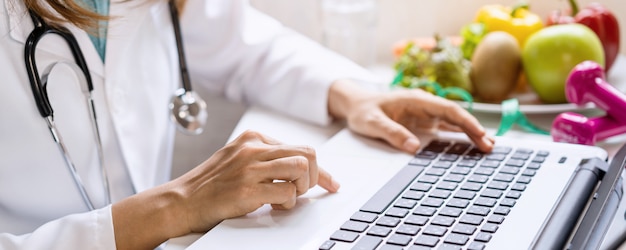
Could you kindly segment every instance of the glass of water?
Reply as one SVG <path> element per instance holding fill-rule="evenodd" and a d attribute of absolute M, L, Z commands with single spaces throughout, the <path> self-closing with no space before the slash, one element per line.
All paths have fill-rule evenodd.
<path fill-rule="evenodd" d="M 321 13 L 320 17 L 322 30 L 322 43 L 327 47 L 343 55 L 361 65 L 365 67 L 372 66 L 376 60 L 376 30 L 378 15 L 378 5 L 377 0 L 319 0 Z"/>

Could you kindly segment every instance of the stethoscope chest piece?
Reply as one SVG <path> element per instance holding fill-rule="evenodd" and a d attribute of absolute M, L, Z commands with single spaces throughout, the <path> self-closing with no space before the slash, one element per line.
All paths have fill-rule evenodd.
<path fill-rule="evenodd" d="M 171 113 L 171 117 L 175 122 L 179 130 L 185 134 L 194 135 L 202 133 L 208 116 L 206 109 L 206 102 L 194 91 L 188 91 L 183 88 L 179 88 L 175 93 L 170 102 L 169 107 Z"/>

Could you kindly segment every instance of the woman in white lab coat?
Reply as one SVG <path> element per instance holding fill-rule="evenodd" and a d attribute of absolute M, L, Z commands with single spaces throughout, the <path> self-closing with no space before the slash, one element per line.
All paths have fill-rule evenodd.
<path fill-rule="evenodd" d="M 169 121 L 168 104 L 180 81 L 175 39 L 166 0 L 112 0 L 108 12 L 111 17 L 106 30 L 106 50 L 97 51 L 86 32 L 72 24 L 64 23 L 76 37 L 86 59 L 94 85 L 93 93 L 102 148 L 103 161 L 110 187 L 112 205 L 107 204 L 94 132 L 90 124 L 88 107 L 82 98 L 80 79 L 69 64 L 73 59 L 64 41 L 49 35 L 41 41 L 36 51 L 37 67 L 50 70 L 47 91 L 54 113 L 54 119 L 95 209 L 88 209 L 44 120 L 39 113 L 32 94 L 24 62 L 24 42 L 34 26 L 22 0 L 4 0 L 0 17 L 0 72 L 1 79 L 0 105 L 0 249 L 135 249 L 154 248 L 168 239 L 189 233 L 206 231 L 223 219 L 243 215 L 265 204 L 272 204 L 278 208 L 292 208 L 297 196 L 317 184 L 333 193 L 339 187 L 326 172 L 316 167 L 314 150 L 306 147 L 285 145 L 253 132 L 247 132 L 212 156 L 207 155 L 208 160 L 181 177 L 169 181 L 175 125 Z M 230 99 L 271 108 L 314 123 L 327 124 L 333 119 L 346 119 L 350 128 L 360 133 L 385 140 L 395 147 L 411 153 L 418 149 L 419 141 L 407 129 L 389 118 L 419 126 L 441 124 L 464 131 L 484 150 L 490 150 L 493 143 L 473 116 L 452 103 L 419 91 L 396 92 L 380 94 L 358 89 L 352 80 L 367 77 L 368 73 L 357 66 L 283 27 L 278 23 L 253 9 L 244 0 L 188 0 L 180 19 L 192 84 L 224 95 Z M 40 5 L 54 13 L 44 1 Z"/>

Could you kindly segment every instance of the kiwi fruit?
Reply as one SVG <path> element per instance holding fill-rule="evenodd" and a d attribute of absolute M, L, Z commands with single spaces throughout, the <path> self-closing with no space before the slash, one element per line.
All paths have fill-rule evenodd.
<path fill-rule="evenodd" d="M 512 93 L 516 86 L 522 68 L 520 47 L 515 37 L 506 32 L 500 31 L 494 31 L 485 35 L 481 41 L 477 46 L 471 59 L 471 64 L 470 77 L 473 87 L 473 94 L 480 102 L 498 103 L 505 99 Z"/>

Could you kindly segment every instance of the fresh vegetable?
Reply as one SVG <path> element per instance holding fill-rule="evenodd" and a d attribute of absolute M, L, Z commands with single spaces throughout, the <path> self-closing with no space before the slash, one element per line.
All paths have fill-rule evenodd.
<path fill-rule="evenodd" d="M 508 97 L 515 88 L 521 71 L 521 52 L 517 40 L 513 36 L 506 32 L 500 31 L 495 31 L 487 34 L 477 46 L 471 61 L 471 66 L 470 76 L 473 86 L 475 96 L 479 101 L 495 103 L 499 103 Z"/>
<path fill-rule="evenodd" d="M 452 45 L 448 39 L 437 37 L 436 38 L 436 46 L 431 50 L 424 49 L 409 42 L 403 52 L 396 62 L 395 67 L 403 77 L 399 84 L 404 87 L 412 88 L 421 82 L 436 82 L 445 88 L 448 87 L 457 87 L 465 90 L 471 92 L 472 88 L 469 76 L 470 62 L 463 58 L 461 51 L 457 46 Z"/>
<path fill-rule="evenodd" d="M 576 22 L 585 25 L 593 30 L 601 41 L 604 50 L 605 60 L 605 70 L 608 71 L 614 63 L 619 53 L 620 38 L 619 25 L 617 20 L 613 13 L 597 2 L 591 3 L 584 8 L 580 10 L 575 0 L 568 0 L 571 7 L 571 14 L 559 10 L 553 11 L 547 19 L 547 25 L 572 23 Z"/>
<path fill-rule="evenodd" d="M 512 8 L 504 5 L 493 4 L 491 5 L 485 5 L 478 10 L 475 21 L 486 24 L 487 32 L 498 31 L 503 31 L 507 32 L 515 37 L 520 45 L 520 47 L 524 45 L 526 39 L 533 33 L 543 28 L 543 23 L 540 17 L 529 10 L 528 4 L 521 4 L 517 5 Z"/>
<path fill-rule="evenodd" d="M 473 54 L 477 46 L 485 35 L 487 34 L 487 30 L 485 24 L 481 23 L 471 23 L 464 26 L 461 30 L 461 36 L 463 40 L 460 46 L 463 53 L 463 57 L 466 59 L 471 60 Z"/>
<path fill-rule="evenodd" d="M 596 34 L 589 28 L 581 24 L 573 23 L 569 24 L 556 25 L 547 27 L 535 33 L 529 37 L 522 51 L 522 58 L 524 71 L 528 82 L 537 94 L 541 101 L 545 103 L 563 103 L 567 102 L 565 95 L 565 86 L 566 80 L 573 68 L 581 62 L 588 60 L 594 61 L 604 66 L 604 55 L 601 43 Z"/>

